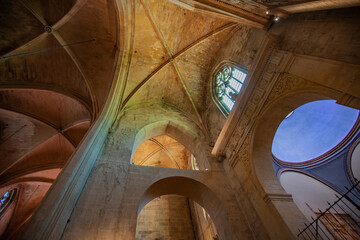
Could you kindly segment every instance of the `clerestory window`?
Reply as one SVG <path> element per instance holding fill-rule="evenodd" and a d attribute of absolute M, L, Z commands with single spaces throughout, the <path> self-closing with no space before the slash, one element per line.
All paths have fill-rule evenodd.
<path fill-rule="evenodd" d="M 233 107 L 237 96 L 239 93 L 243 85 L 247 75 L 247 71 L 241 68 L 228 64 L 224 64 L 219 67 L 219 69 L 215 72 L 214 77 L 212 90 L 213 92 L 213 96 L 216 103 L 225 116 L 227 116 Z"/>
<path fill-rule="evenodd" d="M 8 207 L 12 200 L 15 195 L 16 191 L 16 189 L 11 189 L 13 190 L 10 190 L 4 193 L 2 197 L 0 199 L 0 216 L 2 216 L 2 215 L 5 211 L 7 207 Z"/>

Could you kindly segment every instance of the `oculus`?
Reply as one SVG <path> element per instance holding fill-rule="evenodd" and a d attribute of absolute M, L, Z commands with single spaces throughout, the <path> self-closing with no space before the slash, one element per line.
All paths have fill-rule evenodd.
<path fill-rule="evenodd" d="M 289 114 L 280 124 L 275 135 L 272 146 L 272 152 L 276 160 L 289 163 L 305 163 L 311 160 L 311 162 L 323 159 L 331 152 L 345 144 L 350 140 L 352 135 L 357 129 L 357 123 L 359 115 L 359 110 L 353 109 L 342 105 L 336 104 L 335 100 L 322 100 L 308 103 L 299 107 Z"/>

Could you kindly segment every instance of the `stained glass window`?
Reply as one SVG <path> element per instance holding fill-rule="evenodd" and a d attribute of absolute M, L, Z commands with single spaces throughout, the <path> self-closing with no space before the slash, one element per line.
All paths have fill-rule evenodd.
<path fill-rule="evenodd" d="M 240 91 L 243 85 L 247 75 L 247 73 L 245 70 L 232 66 L 228 65 L 224 65 L 216 72 L 214 82 L 215 80 L 214 88 L 215 96 L 224 109 L 226 114 L 230 112 L 234 105 L 236 98 Z"/>
<path fill-rule="evenodd" d="M 16 190 L 17 189 L 14 189 L 10 190 L 4 193 L 2 197 L 0 199 L 0 217 L 12 199 L 15 194 Z"/>
<path fill-rule="evenodd" d="M 8 200 L 9 198 L 9 192 L 6 192 L 2 197 L 0 200 L 0 208 L 3 207 Z"/>

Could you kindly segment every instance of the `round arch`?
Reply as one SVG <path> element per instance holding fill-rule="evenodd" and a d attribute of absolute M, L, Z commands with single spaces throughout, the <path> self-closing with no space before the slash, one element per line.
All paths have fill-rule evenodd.
<path fill-rule="evenodd" d="M 286 116 L 292 111 L 298 107 L 309 102 L 320 100 L 336 99 L 336 96 L 331 96 L 331 94 L 323 91 L 296 91 L 274 101 L 265 109 L 254 127 L 254 131 L 252 145 L 252 158 L 255 175 L 258 182 L 265 194 L 265 199 L 269 199 L 273 206 L 279 214 L 279 218 L 278 221 L 282 222 L 284 227 L 289 229 L 295 237 L 298 232 L 298 228 L 301 228 L 306 220 L 288 193 L 285 191 L 275 173 L 272 162 L 272 144 L 277 128 Z M 270 220 L 269 223 L 265 223 L 266 226 L 272 226 Z M 292 215 L 288 214 L 289 210 L 294 213 Z"/>
<path fill-rule="evenodd" d="M 149 187 L 147 189 L 141 197 L 140 202 L 138 209 L 138 215 L 145 205 L 154 199 L 163 195 L 174 194 L 186 197 L 196 202 L 204 208 L 208 212 L 210 216 L 213 221 L 220 239 L 237 239 L 238 234 L 236 234 L 237 230 L 232 228 L 232 225 L 226 215 L 226 210 L 220 199 L 217 196 L 211 189 L 202 183 L 193 179 L 187 177 L 173 176 L 174 177 L 169 177 L 158 180 Z"/>
<path fill-rule="evenodd" d="M 332 99 L 331 97 L 321 93 L 297 92 L 281 98 L 271 104 L 264 112 L 256 124 L 253 138 L 252 147 L 253 166 L 258 180 L 266 193 L 285 193 L 276 176 L 272 163 L 272 156 L 271 149 L 274 136 L 278 127 L 283 120 L 290 112 L 304 104 L 314 101 Z"/>

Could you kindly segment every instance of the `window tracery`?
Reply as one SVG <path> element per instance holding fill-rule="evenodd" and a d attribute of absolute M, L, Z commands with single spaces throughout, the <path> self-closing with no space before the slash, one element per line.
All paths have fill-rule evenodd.
<path fill-rule="evenodd" d="M 213 90 L 213 96 L 216 103 L 220 109 L 223 113 L 223 114 L 227 116 L 233 107 L 235 103 L 236 98 L 238 95 L 245 81 L 247 75 L 247 71 L 232 64 L 222 64 L 214 74 L 213 87 L 212 92 Z"/>

